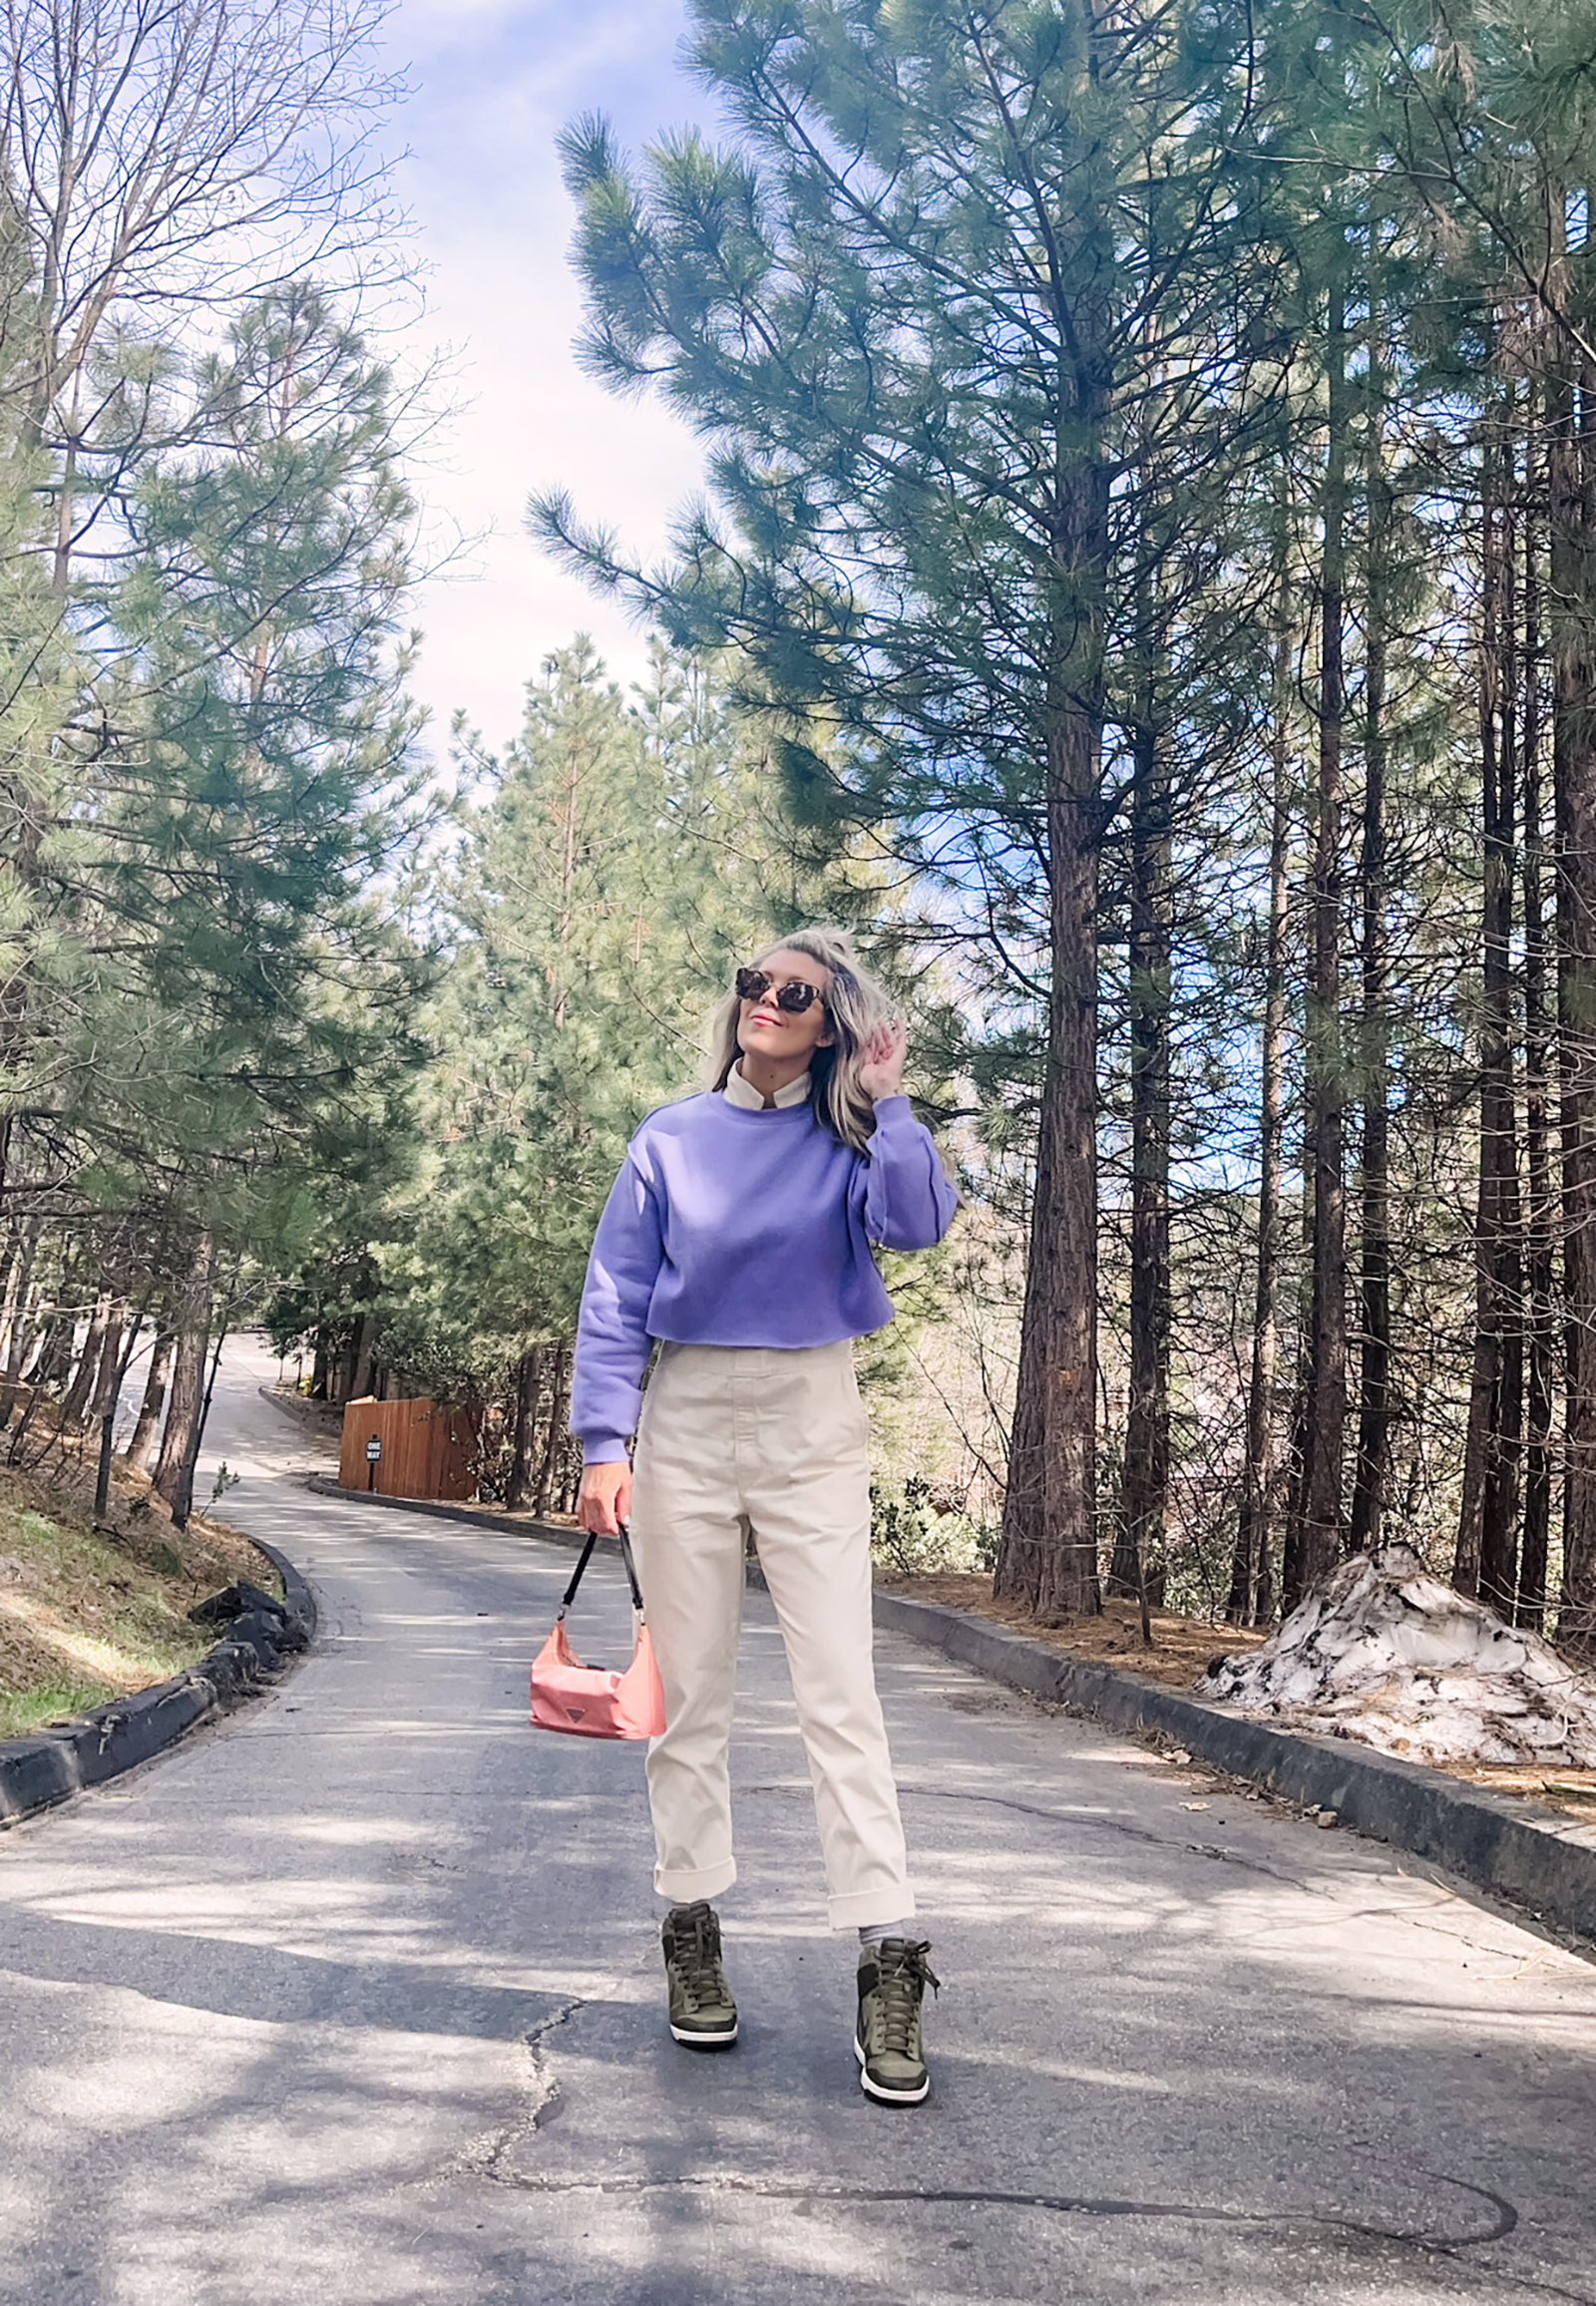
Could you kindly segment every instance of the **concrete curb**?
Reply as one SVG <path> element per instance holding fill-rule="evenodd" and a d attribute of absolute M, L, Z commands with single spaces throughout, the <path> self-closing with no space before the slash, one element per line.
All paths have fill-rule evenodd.
<path fill-rule="evenodd" d="M 1527 1911 L 1534 1919 L 1556 1930 L 1596 1941 L 1596 1825 L 1586 1825 L 1542 1805 L 1492 1791 L 1352 1742 L 1308 1735 L 1196 1699 L 1122 1671 L 1083 1661 L 974 1615 L 878 1590 L 873 1603 L 876 1624 L 930 1646 L 999 1683 L 1092 1716 L 1117 1730 L 1157 1732 L 1228 1772 L 1256 1780 L 1289 1800 L 1335 1811 L 1341 1824 L 1418 1855 Z"/>
<path fill-rule="evenodd" d="M 230 1633 L 188 1672 L 124 1699 L 113 1700 L 70 1722 L 23 1738 L 0 1741 L 0 1829 L 150 1759 L 209 1716 L 234 1710 L 262 1681 L 279 1671 L 288 1655 L 306 1647 L 315 1634 L 317 1612 L 312 1592 L 296 1568 L 274 1547 L 253 1537 L 250 1542 L 282 1576 L 288 1640 L 277 1641 L 278 1622 L 261 1611 L 236 1620 Z"/>
<path fill-rule="evenodd" d="M 341 1434 L 341 1411 L 333 1413 L 301 1396 L 279 1392 L 274 1386 L 262 1385 L 256 1388 L 259 1398 L 276 1408 L 303 1432 L 322 1439 L 336 1452 Z"/>
<path fill-rule="evenodd" d="M 305 1485 L 312 1493 L 359 1506 L 395 1510 L 466 1525 L 519 1534 L 579 1551 L 587 1540 L 583 1531 L 519 1516 L 435 1500 L 418 1500 L 371 1491 L 345 1489 L 332 1476 L 317 1473 L 306 1476 Z M 614 1539 L 601 1537 L 598 1550 L 619 1551 Z"/>

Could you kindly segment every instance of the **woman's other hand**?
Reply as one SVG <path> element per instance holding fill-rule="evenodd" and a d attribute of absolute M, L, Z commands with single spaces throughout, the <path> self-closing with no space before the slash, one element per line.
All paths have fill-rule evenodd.
<path fill-rule="evenodd" d="M 872 1031 L 863 1049 L 858 1076 L 861 1088 L 874 1101 L 903 1094 L 903 1076 L 907 1051 L 907 1032 L 901 1019 L 894 1017 L 883 1022 Z"/>
<path fill-rule="evenodd" d="M 582 1475 L 576 1507 L 579 1526 L 589 1533 L 615 1534 L 621 1522 L 629 1518 L 632 1477 L 630 1465 L 623 1460 L 586 1465 Z"/>

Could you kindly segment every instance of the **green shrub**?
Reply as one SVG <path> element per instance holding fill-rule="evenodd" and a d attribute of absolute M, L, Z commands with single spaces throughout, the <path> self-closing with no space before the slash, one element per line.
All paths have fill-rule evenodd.
<path fill-rule="evenodd" d="M 921 1475 L 909 1475 L 897 1490 L 880 1481 L 871 1483 L 873 1557 L 878 1564 L 896 1576 L 990 1573 L 997 1563 L 998 1532 L 972 1519 L 960 1500 L 938 1490 Z"/>

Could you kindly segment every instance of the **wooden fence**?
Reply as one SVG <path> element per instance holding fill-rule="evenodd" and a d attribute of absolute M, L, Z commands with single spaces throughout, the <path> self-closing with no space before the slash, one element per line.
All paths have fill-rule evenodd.
<path fill-rule="evenodd" d="M 366 1396 L 345 1404 L 338 1479 L 342 1487 L 421 1499 L 466 1500 L 474 1494 L 473 1459 L 481 1411 L 439 1408 L 427 1397 L 388 1401 Z M 372 1439 L 380 1443 L 380 1456 L 372 1463 L 367 1446 Z"/>

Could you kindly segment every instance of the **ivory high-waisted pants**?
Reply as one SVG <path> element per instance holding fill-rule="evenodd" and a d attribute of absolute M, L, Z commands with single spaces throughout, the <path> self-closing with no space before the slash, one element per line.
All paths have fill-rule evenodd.
<path fill-rule="evenodd" d="M 906 1919 L 914 1913 L 895 1783 L 873 1670 L 867 1422 L 855 1379 L 851 1342 L 800 1349 L 665 1345 L 646 1390 L 637 1441 L 630 1528 L 664 1698 L 667 1730 L 650 1744 L 646 1770 L 656 1847 L 655 1888 L 676 1903 L 714 1897 L 735 1881 L 728 1764 L 747 1534 L 751 1528 L 780 1625 L 811 1776 L 834 1929 Z"/>

